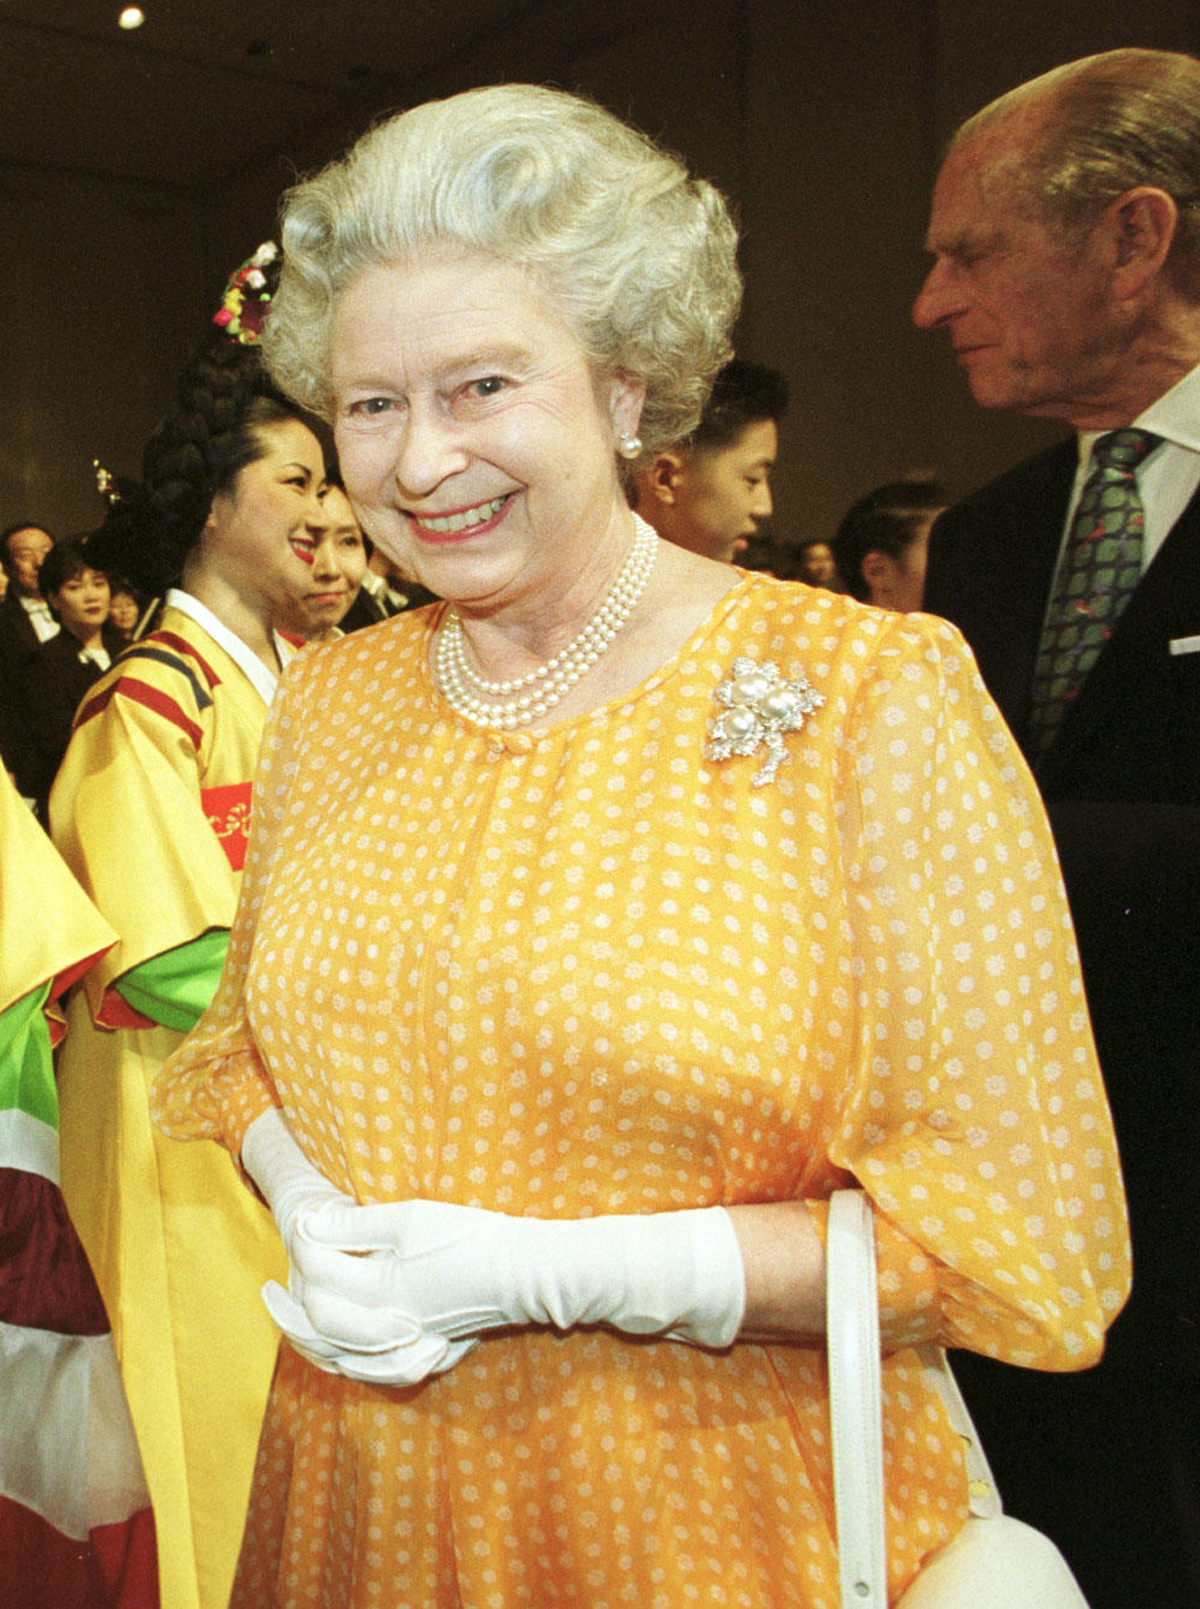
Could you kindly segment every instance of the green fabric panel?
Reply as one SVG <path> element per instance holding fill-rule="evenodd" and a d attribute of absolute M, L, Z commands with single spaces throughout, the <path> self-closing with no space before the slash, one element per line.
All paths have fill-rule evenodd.
<path fill-rule="evenodd" d="M 133 1008 L 155 1022 L 182 1032 L 190 1031 L 211 1002 L 221 975 L 229 940 L 228 929 L 214 929 L 187 943 L 154 957 L 128 972 L 115 985 L 118 992 Z"/>
<path fill-rule="evenodd" d="M 0 1013 L 0 1110 L 17 1109 L 57 1130 L 58 1126 L 58 1108 L 49 1029 L 42 1011 L 51 989 L 49 981 Z"/>

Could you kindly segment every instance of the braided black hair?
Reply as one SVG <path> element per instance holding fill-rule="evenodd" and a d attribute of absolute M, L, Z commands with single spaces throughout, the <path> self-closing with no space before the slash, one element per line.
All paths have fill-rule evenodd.
<path fill-rule="evenodd" d="M 312 426 L 311 418 L 282 394 L 264 372 L 258 346 L 238 344 L 215 326 L 179 376 L 175 405 L 157 425 L 144 450 L 142 485 L 117 481 L 117 495 L 102 526 L 87 539 L 89 562 L 105 572 L 126 575 L 139 589 L 156 596 L 179 580 L 188 554 L 206 522 L 215 495 L 229 490 L 240 470 L 263 455 L 262 428 L 295 419 Z"/>

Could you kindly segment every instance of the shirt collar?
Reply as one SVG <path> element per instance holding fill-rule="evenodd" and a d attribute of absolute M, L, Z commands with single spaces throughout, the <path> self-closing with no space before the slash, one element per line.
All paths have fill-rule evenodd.
<path fill-rule="evenodd" d="M 266 705 L 270 706 L 278 685 L 278 676 L 272 673 L 241 639 L 220 621 L 213 612 L 192 595 L 180 589 L 170 588 L 163 603 L 182 612 L 205 630 L 241 669 Z M 283 666 L 295 653 L 277 634 L 273 633 L 276 651 Z"/>
<path fill-rule="evenodd" d="M 364 573 L 361 585 L 373 598 L 382 603 L 386 600 L 397 610 L 403 609 L 408 601 L 407 595 L 389 584 L 386 580 L 368 568 Z"/>
<path fill-rule="evenodd" d="M 1200 364 L 1181 378 L 1176 384 L 1159 397 L 1131 423 L 1134 427 L 1151 431 L 1168 442 L 1195 452 L 1200 452 Z M 1079 432 L 1078 445 L 1081 464 L 1088 464 L 1095 441 L 1110 431 Z"/>

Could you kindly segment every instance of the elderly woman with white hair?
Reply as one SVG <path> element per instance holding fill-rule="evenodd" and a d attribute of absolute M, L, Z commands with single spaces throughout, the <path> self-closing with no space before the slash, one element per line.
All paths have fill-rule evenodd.
<path fill-rule="evenodd" d="M 602 109 L 557 91 L 514 86 L 479 90 L 397 116 L 287 200 L 284 279 L 267 332 L 277 381 L 333 420 L 346 486 L 370 538 L 443 601 L 297 658 L 269 723 L 242 901 L 218 999 L 157 1081 L 156 1114 L 169 1133 L 226 1143 L 271 1205 L 291 1260 L 290 1288 L 264 1292 L 284 1334 L 233 1603 L 282 1606 L 833 1605 L 837 1591 L 824 1354 L 824 1223 L 830 1191 L 856 1180 L 873 1198 L 880 1246 L 891 1580 L 896 1593 L 965 1520 L 962 1454 L 910 1348 L 931 1339 L 1054 1370 L 1087 1366 L 1128 1286 L 1122 1189 L 1052 850 L 1034 790 L 953 629 L 730 568 L 657 540 L 622 493 L 628 466 L 693 428 L 740 301 L 733 230 L 719 195 Z"/>

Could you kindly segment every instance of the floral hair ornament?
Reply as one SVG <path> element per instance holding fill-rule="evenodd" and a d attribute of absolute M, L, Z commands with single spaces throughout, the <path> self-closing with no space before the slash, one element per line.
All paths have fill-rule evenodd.
<path fill-rule="evenodd" d="M 751 756 L 765 745 L 766 757 L 751 781 L 755 787 L 771 783 L 787 753 L 782 734 L 800 729 L 807 717 L 826 702 L 823 695 L 814 689 L 802 673 L 786 680 L 772 661 L 762 662 L 743 656 L 734 660 L 731 676 L 719 684 L 714 697 L 724 707 L 710 719 L 704 753 L 706 759 L 719 762 L 735 756 Z"/>
<path fill-rule="evenodd" d="M 280 256 L 280 249 L 272 240 L 262 244 L 231 276 L 226 286 L 221 307 L 214 315 L 212 322 L 223 329 L 227 335 L 244 345 L 258 344 L 261 340 L 263 329 L 277 278 L 277 266 Z"/>

